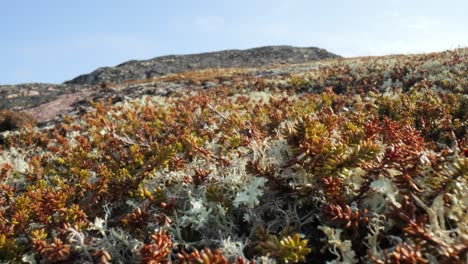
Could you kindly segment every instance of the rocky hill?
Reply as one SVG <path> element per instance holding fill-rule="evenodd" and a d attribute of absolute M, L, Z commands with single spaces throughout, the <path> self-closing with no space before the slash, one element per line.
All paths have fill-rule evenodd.
<path fill-rule="evenodd" d="M 133 60 L 114 67 L 106 67 L 100 68 L 89 74 L 81 75 L 63 84 L 30 83 L 14 85 L 0 85 L 0 110 L 5 109 L 28 112 L 38 119 L 39 123 L 44 124 L 59 116 L 78 112 L 89 106 L 88 101 L 112 97 L 116 100 L 120 100 L 124 97 L 129 98 L 136 98 L 143 93 L 164 95 L 169 92 L 183 88 L 195 89 L 212 85 L 211 81 L 197 87 L 196 83 L 190 87 L 178 85 L 159 84 L 155 78 L 170 74 L 213 68 L 239 68 L 272 67 L 280 65 L 295 64 L 331 58 L 338 58 L 339 56 L 318 48 L 303 48 L 287 46 L 269 46 L 243 50 L 230 50 L 188 55 L 170 55 L 142 61 Z M 262 75 L 259 71 L 256 75 Z M 133 89 L 124 89 L 130 87 Z"/>
<path fill-rule="evenodd" d="M 187 55 L 174 55 L 164 56 L 142 61 L 134 60 L 123 63 L 115 67 L 104 67 L 96 70 L 89 74 L 81 75 L 65 83 L 74 84 L 87 84 L 118 83 L 129 80 L 139 80 L 148 79 L 172 73 L 211 68 L 233 68 L 256 67 L 275 64 L 283 64 L 302 63 L 310 61 L 332 58 L 337 58 L 338 56 L 323 49 L 313 47 L 303 48 L 288 46 L 268 46 L 244 50 L 228 50 L 206 53 Z"/>

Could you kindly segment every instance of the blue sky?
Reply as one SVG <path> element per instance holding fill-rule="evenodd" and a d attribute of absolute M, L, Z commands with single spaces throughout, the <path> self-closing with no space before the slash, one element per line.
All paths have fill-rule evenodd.
<path fill-rule="evenodd" d="M 330 0 L 326 1 L 300 0 L 238 0 L 234 1 L 220 0 L 79 0 L 74 1 L 60 0 L 0 0 L 0 84 L 11 84 L 29 82 L 40 82 L 59 83 L 102 66 L 111 66 L 133 59 L 147 59 L 161 55 L 194 53 L 227 49 L 242 49 L 267 45 L 317 46 L 344 56 L 356 56 L 430 52 L 468 46 L 468 0 L 435 1 L 431 0 Z"/>

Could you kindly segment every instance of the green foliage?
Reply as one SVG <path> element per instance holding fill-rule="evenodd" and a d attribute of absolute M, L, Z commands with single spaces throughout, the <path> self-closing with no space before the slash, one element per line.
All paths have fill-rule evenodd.
<path fill-rule="evenodd" d="M 293 234 L 295 235 L 289 236 L 285 236 L 280 239 L 275 235 L 268 235 L 265 239 L 265 241 L 260 242 L 256 249 L 263 253 L 273 257 L 282 263 L 297 263 L 304 262 L 307 255 L 311 253 L 311 249 L 307 247 L 308 240 L 302 239 L 298 233 Z"/>

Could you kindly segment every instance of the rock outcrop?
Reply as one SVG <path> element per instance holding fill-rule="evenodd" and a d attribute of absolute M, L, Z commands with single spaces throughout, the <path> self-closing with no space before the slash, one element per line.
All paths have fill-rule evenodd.
<path fill-rule="evenodd" d="M 81 75 L 65 83 L 68 84 L 86 84 L 119 83 L 129 80 L 140 80 L 147 79 L 173 73 L 211 68 L 233 68 L 256 67 L 275 64 L 285 64 L 302 63 L 310 61 L 340 57 L 323 49 L 313 47 L 307 48 L 301 48 L 289 46 L 268 46 L 244 50 L 229 50 L 206 53 L 186 55 L 173 55 L 158 57 L 147 60 L 134 60 L 123 63 L 115 67 L 104 67 L 96 70 L 89 74 Z"/>
<path fill-rule="evenodd" d="M 53 100 L 64 94 L 68 94 L 77 92 L 83 89 L 83 85 L 65 84 L 28 83 L 13 85 L 0 85 L 0 109 L 6 109 L 20 111 L 25 109 L 32 108 Z"/>

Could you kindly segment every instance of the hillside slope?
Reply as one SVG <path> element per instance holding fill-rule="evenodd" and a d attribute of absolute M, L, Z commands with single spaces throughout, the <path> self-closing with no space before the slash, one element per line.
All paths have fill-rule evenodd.
<path fill-rule="evenodd" d="M 253 68 L 209 69 L 179 73 L 143 80 L 104 85 L 70 104 L 70 112 L 41 128 L 28 128 L 0 133 L 0 262 L 18 263 L 267 263 L 467 263 L 468 243 L 468 64 L 468 48 L 438 53 L 326 60 L 300 64 Z M 47 112 L 51 103 L 28 109 L 37 114 Z M 83 103 L 83 98 L 94 99 Z"/>
<path fill-rule="evenodd" d="M 466 59 L 463 50 L 449 52 L 414 55 L 399 55 L 363 58 L 342 58 L 314 61 L 301 64 L 293 64 L 269 65 L 253 68 L 234 68 L 195 70 L 166 75 L 140 80 L 130 80 L 115 83 L 111 80 L 104 85 L 60 84 L 28 84 L 0 86 L 0 110 L 5 109 L 28 112 L 38 119 L 40 124 L 49 124 L 58 117 L 66 115 L 75 115 L 90 108 L 89 100 L 97 101 L 110 99 L 115 102 L 127 99 L 137 98 L 146 95 L 165 95 L 170 93 L 213 88 L 217 87 L 238 85 L 239 81 L 248 82 L 255 80 L 267 80 L 276 82 L 278 86 L 284 89 L 296 87 L 308 92 L 320 93 L 331 85 L 336 93 L 351 92 L 358 92 L 372 81 L 374 89 L 382 91 L 392 88 L 399 88 L 407 90 L 417 82 L 424 80 L 429 81 L 428 85 L 436 89 L 468 93 L 468 79 Z M 302 75 L 307 77 L 295 78 Z M 117 80 L 126 79 L 122 77 Z"/>

